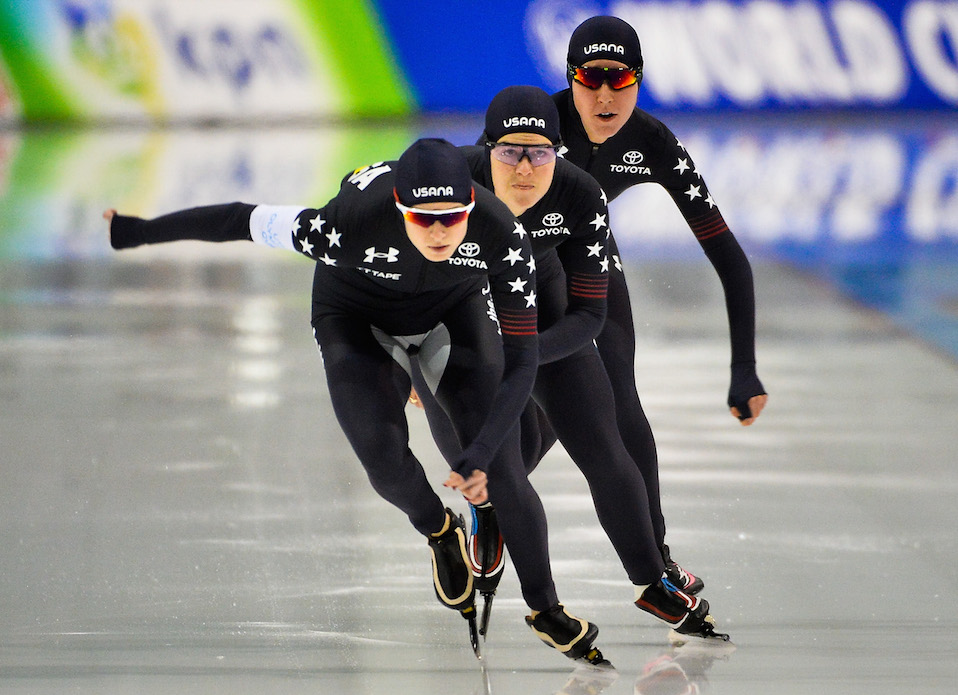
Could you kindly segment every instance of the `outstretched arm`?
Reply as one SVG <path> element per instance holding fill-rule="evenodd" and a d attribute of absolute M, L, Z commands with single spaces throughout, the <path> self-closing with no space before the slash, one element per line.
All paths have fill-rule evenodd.
<path fill-rule="evenodd" d="M 665 126 L 661 125 L 659 131 L 658 148 L 655 155 L 663 164 L 658 181 L 669 193 L 718 275 L 724 290 L 731 342 L 731 380 L 727 403 L 731 413 L 747 426 L 755 421 L 767 401 L 766 391 L 757 375 L 755 352 L 755 302 L 752 272 L 747 257 L 729 228 L 697 168 L 685 148 Z"/>
<path fill-rule="evenodd" d="M 134 248 L 141 245 L 183 240 L 196 240 L 214 242 L 251 240 L 249 220 L 255 206 L 237 202 L 233 203 L 192 208 L 178 211 L 149 220 L 137 217 L 121 215 L 114 209 L 107 209 L 102 215 L 110 224 L 110 241 L 114 249 Z"/>

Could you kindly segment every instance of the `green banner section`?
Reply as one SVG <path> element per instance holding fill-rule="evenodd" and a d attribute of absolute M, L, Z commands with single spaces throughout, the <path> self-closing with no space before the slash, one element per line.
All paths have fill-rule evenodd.
<path fill-rule="evenodd" d="M 65 88 L 61 85 L 54 67 L 43 53 L 41 44 L 32 38 L 33 30 L 41 22 L 37 13 L 38 4 L 18 2 L 14 0 L 0 0 L 0 57 L 11 82 L 8 86 L 15 110 L 25 121 L 68 119 L 76 116 L 79 107 L 68 97 Z"/>
<path fill-rule="evenodd" d="M 374 8 L 363 0 L 329 3 L 318 3 L 312 0 L 298 0 L 299 9 L 317 37 L 326 48 L 333 64 L 333 69 L 338 78 L 337 86 L 347 102 L 347 111 L 353 115 L 372 116 L 401 115 L 410 113 L 414 106 L 410 90 L 399 68 L 388 37 Z"/>
<path fill-rule="evenodd" d="M 341 0 L 335 4 L 301 0 L 206 0 L 202 3 L 160 0 L 147 4 L 133 0 L 104 0 L 95 4 L 62 0 L 0 0 L 0 76 L 7 76 L 0 88 L 0 122 L 86 121 L 189 122 L 214 120 L 263 122 L 298 119 L 403 116 L 412 112 L 416 105 L 374 6 L 363 0 Z"/>

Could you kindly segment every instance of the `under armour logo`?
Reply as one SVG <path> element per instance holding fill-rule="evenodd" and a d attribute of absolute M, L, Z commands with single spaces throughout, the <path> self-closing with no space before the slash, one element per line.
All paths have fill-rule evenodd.
<path fill-rule="evenodd" d="M 370 247 L 365 250 L 366 255 L 364 262 L 368 263 L 372 262 L 376 259 L 385 259 L 388 263 L 397 262 L 399 253 L 398 249 L 391 247 L 390 246 L 386 252 L 377 252 L 375 247 Z"/>

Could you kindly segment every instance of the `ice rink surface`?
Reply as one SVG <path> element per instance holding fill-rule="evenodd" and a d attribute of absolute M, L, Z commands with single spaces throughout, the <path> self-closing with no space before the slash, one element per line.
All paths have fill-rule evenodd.
<path fill-rule="evenodd" d="M 561 599 L 573 612 L 600 625 L 599 645 L 615 670 L 581 668 L 537 641 L 523 622 L 524 608 L 511 567 L 498 592 L 482 669 L 470 652 L 465 621 L 438 604 L 430 587 L 428 547 L 399 512 L 375 496 L 334 420 L 307 318 L 312 264 L 281 252 L 237 245 L 213 249 L 190 243 L 113 255 L 105 246 L 105 228 L 95 216 L 118 188 L 83 199 L 81 182 L 50 198 L 50 223 L 24 222 L 21 240 L 7 227 L 0 283 L 0 693 L 166 694 L 346 693 L 360 695 L 579 695 L 951 693 L 958 682 L 958 433 L 958 354 L 909 325 L 929 326 L 927 316 L 906 311 L 933 288 L 938 336 L 947 336 L 958 305 L 958 265 L 938 256 L 933 263 L 898 263 L 894 277 L 831 271 L 743 240 L 757 276 L 759 373 L 770 393 L 770 405 L 755 426 L 742 429 L 726 412 L 728 337 L 720 284 L 701 254 L 626 255 L 639 339 L 636 372 L 644 405 L 657 435 L 669 542 L 676 560 L 704 579 L 713 615 L 735 644 L 669 647 L 666 629 L 632 606 L 632 590 L 596 519 L 584 480 L 561 449 L 554 449 L 532 477 L 549 514 L 553 567 Z M 438 488 L 446 473 L 419 412 L 409 408 L 413 445 Z M 42 242 L 72 225 L 84 228 L 82 249 Z M 888 280 L 907 302 L 868 304 Z M 136 212 L 151 213 L 185 196 L 160 195 Z M 100 148 L 117 147 L 112 133 L 99 133 Z M 170 167 L 157 166 L 150 176 L 172 178 Z M 46 151 L 26 136 L 16 147 Z M 442 490 L 448 503 L 464 513 L 464 503 Z M 880 284 L 860 293 L 864 277 Z M 887 257 L 864 270 L 888 268 Z M 8 190 L 4 204 L 23 203 Z"/>

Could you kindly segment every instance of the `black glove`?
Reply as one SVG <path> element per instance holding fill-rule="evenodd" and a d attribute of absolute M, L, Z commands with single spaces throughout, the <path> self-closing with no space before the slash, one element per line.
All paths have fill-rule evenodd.
<path fill-rule="evenodd" d="M 126 216 L 117 214 L 111 219 L 110 230 L 110 240 L 112 248 L 117 250 L 136 247 L 148 242 L 143 237 L 142 233 L 144 220 L 137 217 Z"/>
<path fill-rule="evenodd" d="M 730 408 L 734 407 L 738 409 L 740 421 L 753 417 L 747 402 L 754 396 L 767 394 L 756 373 L 756 362 L 752 362 L 734 363 L 731 367 L 731 383 L 727 403 Z"/>

